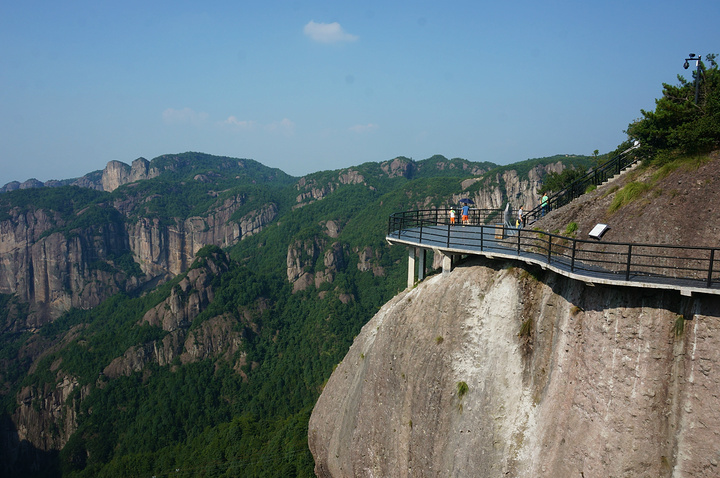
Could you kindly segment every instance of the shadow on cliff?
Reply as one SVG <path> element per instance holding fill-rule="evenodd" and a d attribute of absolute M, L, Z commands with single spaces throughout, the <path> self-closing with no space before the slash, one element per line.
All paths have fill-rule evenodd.
<path fill-rule="evenodd" d="M 557 295 L 562 297 L 571 304 L 585 311 L 600 311 L 615 307 L 638 308 L 651 306 L 667 310 L 690 321 L 697 315 L 720 317 L 720 297 L 715 295 L 698 295 L 690 297 L 681 295 L 680 291 L 631 287 L 611 286 L 602 284 L 590 285 L 561 275 L 549 270 L 544 270 L 539 266 L 528 264 L 522 261 L 501 261 L 488 259 L 481 257 L 468 257 L 457 262 L 456 267 L 467 267 L 482 266 L 497 271 L 511 267 L 521 269 L 538 281 L 545 283 Z"/>
<path fill-rule="evenodd" d="M 561 296 L 570 303 L 585 311 L 600 311 L 617 307 L 632 308 L 652 307 L 664 309 L 688 320 L 692 320 L 697 315 L 720 317 L 720 296 L 707 294 L 684 296 L 677 290 L 671 290 L 635 287 L 614 286 L 601 284 L 592 285 L 566 277 L 549 270 L 543 270 L 538 266 L 523 264 L 516 264 L 528 271 L 551 288 L 555 294 Z"/>
<path fill-rule="evenodd" d="M 0 417 L 0 476 L 7 478 L 52 478 L 61 476 L 58 453 L 54 451 L 49 452 L 38 449 L 26 440 L 20 440 L 16 427 L 7 413 L 3 413 Z"/>

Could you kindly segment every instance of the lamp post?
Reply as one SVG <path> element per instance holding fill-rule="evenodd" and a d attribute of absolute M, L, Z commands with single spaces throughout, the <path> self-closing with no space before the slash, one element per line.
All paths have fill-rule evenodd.
<path fill-rule="evenodd" d="M 683 65 L 684 69 L 689 69 L 689 61 L 696 61 L 695 89 L 695 103 L 697 106 L 699 99 L 699 83 L 700 69 L 701 55 L 696 56 L 694 53 L 690 53 L 688 58 L 686 58 Z"/>

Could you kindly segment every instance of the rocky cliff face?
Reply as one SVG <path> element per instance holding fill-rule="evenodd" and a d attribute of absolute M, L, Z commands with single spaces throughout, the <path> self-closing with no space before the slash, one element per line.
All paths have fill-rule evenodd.
<path fill-rule="evenodd" d="M 245 199 L 241 195 L 226 200 L 201 217 L 192 217 L 169 226 L 156 219 L 141 218 L 133 222 L 118 221 L 76 230 L 69 234 L 64 231 L 52 233 L 66 224 L 54 213 L 39 209 L 26 211 L 10 211 L 10 219 L 0 222 L 0 293 L 15 294 L 23 301 L 31 304 L 31 318 L 27 323 L 14 325 L 19 328 L 36 327 L 55 318 L 72 307 L 91 308 L 118 291 L 131 290 L 146 282 L 167 280 L 187 270 L 199 250 L 206 245 L 229 246 L 247 236 L 257 233 L 277 216 L 277 205 L 270 203 L 250 212 L 238 220 L 230 220 Z M 141 278 L 128 276 L 114 265 L 115 260 L 125 254 L 131 254 L 145 275 Z M 128 214 L 132 207 L 132 199 L 127 202 L 113 205 L 122 213 Z"/>
<path fill-rule="evenodd" d="M 123 355 L 114 359 L 103 371 L 104 375 L 111 379 L 142 370 L 149 363 L 157 363 L 161 366 L 171 364 L 177 357 L 184 364 L 223 355 L 228 361 L 239 348 L 241 343 L 241 334 L 234 327 L 237 321 L 224 315 L 211 318 L 190 331 L 193 321 L 212 301 L 214 297 L 212 278 L 228 270 L 227 260 L 222 253 L 215 253 L 203 266 L 192 269 L 173 289 L 169 297 L 146 313 L 141 322 L 160 327 L 169 333 L 160 340 L 129 348 Z"/>
<path fill-rule="evenodd" d="M 296 241 L 289 246 L 286 260 L 288 281 L 293 283 L 293 292 L 307 289 L 312 283 L 319 288 L 325 282 L 332 283 L 337 272 L 345 267 L 345 257 L 342 246 L 339 242 L 330 243 L 321 237 L 303 241 Z M 319 260 L 322 255 L 322 264 Z"/>
<path fill-rule="evenodd" d="M 337 176 L 324 183 L 315 179 L 303 177 L 297 183 L 295 187 L 299 193 L 296 198 L 296 204 L 293 208 L 299 208 L 307 205 L 324 198 L 343 185 L 352 184 L 365 184 L 365 178 L 356 170 L 351 168 L 339 171 Z"/>
<path fill-rule="evenodd" d="M 552 172 L 560 173 L 565 167 L 561 162 L 536 166 L 529 171 L 527 178 L 521 178 L 516 170 L 506 170 L 491 177 L 473 179 L 469 179 L 463 182 L 463 190 L 478 182 L 482 183 L 478 191 L 471 195 L 475 203 L 475 207 L 483 209 L 501 209 L 507 199 L 510 203 L 512 208 L 516 209 L 522 206 L 528 210 L 540 204 L 541 197 L 537 192 L 541 186 L 543 177 Z M 454 200 L 456 204 L 461 195 L 459 195 Z"/>
<path fill-rule="evenodd" d="M 55 317 L 72 307 L 88 308 L 96 305 L 105 298 L 129 286 L 137 286 L 136 282 L 111 266 L 114 258 L 129 251 L 122 224 L 114 222 L 76 230 L 71 234 L 52 232 L 53 228 L 63 225 L 62 220 L 44 210 L 32 210 L 24 212 L 11 211 L 11 218 L 0 223 L 0 293 L 17 294 L 21 301 L 31 303 L 31 319 L 23 326 L 34 327 L 41 325 L 50 317 Z M 101 261 L 106 266 L 100 268 Z"/>
<path fill-rule="evenodd" d="M 19 448 L 24 443 L 30 443 L 39 451 L 59 450 L 65 445 L 72 434 L 77 428 L 77 408 L 82 400 L 87 397 L 90 386 L 80 386 L 74 377 L 60 374 L 54 387 L 47 384 L 40 386 L 32 385 L 23 387 L 17 397 L 18 406 L 12 417 L 12 421 L 17 431 L 17 441 L 12 448 Z"/>
<path fill-rule="evenodd" d="M 216 245 L 222 247 L 229 247 L 244 237 L 257 233 L 266 225 L 273 221 L 277 215 L 277 207 L 271 203 L 249 213 L 236 222 L 231 220 L 232 215 L 243 203 L 243 198 L 239 196 L 227 200 L 202 217 L 192 217 L 182 221 L 176 221 L 175 225 L 166 225 L 156 219 L 142 218 L 135 223 L 127 225 L 130 247 L 144 273 L 152 277 L 172 277 L 186 270 L 199 250 L 206 245 Z"/>
<path fill-rule="evenodd" d="M 714 332 L 720 324 L 720 300 L 713 296 L 682 298 L 678 294 L 585 285 L 548 272 L 478 260 L 459 267 L 448 275 L 436 275 L 391 300 L 365 327 L 332 375 L 314 409 L 309 426 L 309 442 L 319 477 L 390 476 L 564 477 L 569 476 L 717 476 L 719 463 L 716 432 L 720 429 L 719 364 L 720 339 Z"/>
<path fill-rule="evenodd" d="M 119 161 L 109 161 L 102 173 L 101 182 L 103 190 L 111 192 L 123 185 L 135 181 L 149 179 L 156 177 L 160 174 L 160 171 L 154 168 L 150 168 L 150 162 L 144 158 L 138 158 L 132 162 L 131 166 Z"/>

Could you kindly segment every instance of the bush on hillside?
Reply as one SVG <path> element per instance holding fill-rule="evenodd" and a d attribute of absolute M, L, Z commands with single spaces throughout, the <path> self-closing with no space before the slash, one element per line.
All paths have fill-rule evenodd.
<path fill-rule="evenodd" d="M 538 191 L 539 194 L 550 193 L 555 193 L 561 191 L 577 180 L 581 178 L 586 174 L 584 170 L 572 168 L 568 168 L 559 173 L 551 172 L 545 177 L 541 186 Z"/>

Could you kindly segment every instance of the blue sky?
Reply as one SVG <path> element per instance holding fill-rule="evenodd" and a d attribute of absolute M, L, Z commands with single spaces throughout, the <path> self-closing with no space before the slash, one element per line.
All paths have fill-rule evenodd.
<path fill-rule="evenodd" d="M 12 180 L 73 178 L 104 167 L 112 159 L 128 163 L 137 158 L 192 151 L 252 159 L 295 175 L 406 156 L 422 160 L 435 154 L 503 164 L 557 154 L 588 154 L 611 151 L 626 138 L 622 130 L 645 109 L 652 109 L 664 83 L 677 84 L 677 75 L 692 76 L 681 67 L 688 53 L 720 53 L 720 4 L 717 0 L 491 1 L 209 1 L 5 1 L 0 6 L 0 186 Z"/>

